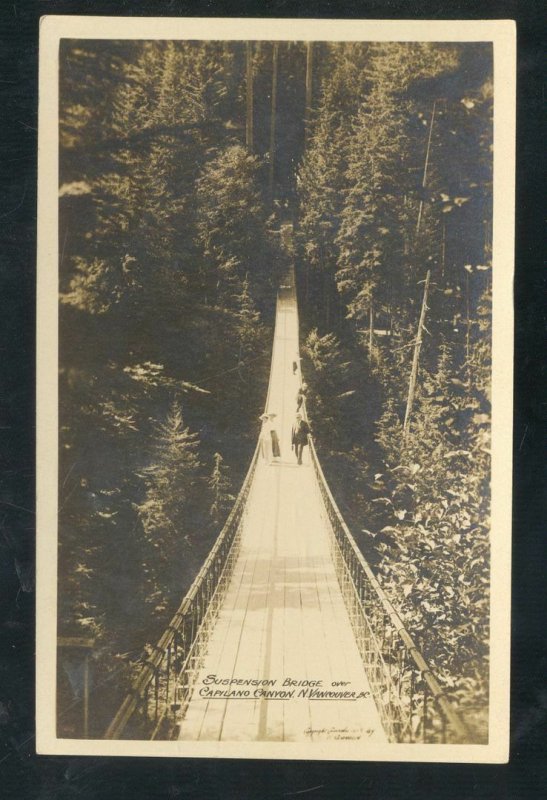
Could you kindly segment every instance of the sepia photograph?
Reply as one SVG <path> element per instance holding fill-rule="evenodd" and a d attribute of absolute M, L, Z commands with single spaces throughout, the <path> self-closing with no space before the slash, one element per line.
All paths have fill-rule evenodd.
<path fill-rule="evenodd" d="M 41 46 L 38 301 L 38 752 L 94 754 L 332 759 L 504 761 L 508 745 L 509 580 L 511 481 L 512 272 L 514 105 L 514 27 L 509 23 L 381 23 L 229 20 L 137 20 L 47 18 Z"/>

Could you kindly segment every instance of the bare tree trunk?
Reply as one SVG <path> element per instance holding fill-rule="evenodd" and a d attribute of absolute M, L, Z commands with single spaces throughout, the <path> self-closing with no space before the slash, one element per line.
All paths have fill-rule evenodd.
<path fill-rule="evenodd" d="M 437 101 L 435 99 L 433 106 L 430 124 L 424 167 L 422 182 L 422 191 L 425 190 L 427 179 L 427 175 L 429 160 L 432 135 Z M 416 230 L 416 235 L 419 231 L 423 209 L 424 202 L 422 197 L 420 201 Z"/>
<path fill-rule="evenodd" d="M 470 360 L 470 282 L 470 276 L 468 271 L 466 269 L 466 374 L 467 388 L 469 392 L 471 383 Z"/>
<path fill-rule="evenodd" d="M 313 73 L 313 42 L 307 42 L 306 59 L 306 82 L 305 111 L 305 139 L 307 140 L 310 134 L 312 99 Z"/>
<path fill-rule="evenodd" d="M 445 272 L 446 250 L 446 223 L 443 219 L 442 228 L 441 253 L 441 276 L 445 277 L 444 276 Z"/>
<path fill-rule="evenodd" d="M 85 739 L 89 738 L 89 652 L 86 651 L 84 663 L 84 674 L 83 697 L 83 738 Z"/>
<path fill-rule="evenodd" d="M 374 321 L 373 304 L 371 299 L 369 311 L 369 362 L 372 362 L 373 358 L 373 329 Z"/>
<path fill-rule="evenodd" d="M 269 175 L 269 189 L 271 201 L 273 201 L 274 191 L 275 150 L 276 142 L 276 115 L 277 93 L 278 65 L 278 49 L 279 45 L 276 41 L 273 45 L 273 65 L 272 82 L 271 105 L 270 134 L 270 145 L 269 152 L 270 156 Z"/>
<path fill-rule="evenodd" d="M 328 277 L 326 272 L 323 268 L 323 299 L 325 310 L 325 320 L 326 328 L 329 329 L 330 327 L 330 293 L 328 283 Z"/>
<path fill-rule="evenodd" d="M 483 259 L 485 264 L 489 264 L 491 260 L 492 252 L 492 243 L 491 226 L 489 220 L 484 220 L 484 236 Z"/>
<path fill-rule="evenodd" d="M 253 47 L 252 42 L 247 42 L 246 45 L 246 145 L 249 152 L 252 153 L 254 144 L 253 115 L 254 111 L 253 106 L 253 66 L 252 62 L 253 54 Z"/>
<path fill-rule="evenodd" d="M 427 299 L 430 277 L 430 270 L 428 270 L 426 277 L 421 311 L 415 343 L 413 359 L 410 376 L 407 403 L 403 428 L 403 443 L 408 431 L 409 422 L 413 404 L 417 377 L 418 366 L 422 340 L 422 336 L 427 308 Z"/>
<path fill-rule="evenodd" d="M 403 229 L 403 254 L 406 258 L 409 254 L 409 232 L 406 223 L 407 222 L 406 217 L 406 211 L 405 214 L 405 225 Z M 403 207 L 407 207 L 407 194 L 405 193 L 403 197 Z"/>
<path fill-rule="evenodd" d="M 393 331 L 393 314 L 394 300 L 393 281 L 393 277 L 390 272 L 389 281 L 389 335 L 391 338 Z"/>

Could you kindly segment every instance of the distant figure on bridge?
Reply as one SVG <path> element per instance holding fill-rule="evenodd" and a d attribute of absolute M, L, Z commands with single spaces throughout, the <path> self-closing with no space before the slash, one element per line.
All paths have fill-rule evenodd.
<path fill-rule="evenodd" d="M 274 413 L 269 413 L 270 426 L 271 444 L 273 459 L 279 459 L 281 455 L 279 439 L 274 420 L 278 415 Z"/>
<path fill-rule="evenodd" d="M 297 406 L 296 411 L 299 412 L 303 403 L 306 398 L 307 394 L 307 385 L 304 381 L 301 386 L 298 390 L 296 398 Z"/>
<path fill-rule="evenodd" d="M 260 447 L 260 451 L 262 458 L 267 464 L 271 464 L 272 454 L 272 438 L 271 434 L 272 428 L 272 424 L 268 415 L 269 414 L 263 413 L 260 418 L 262 422 L 262 426 L 259 439 Z"/>
<path fill-rule="evenodd" d="M 302 462 L 303 449 L 308 443 L 308 436 L 310 433 L 310 429 L 308 423 L 303 419 L 302 414 L 298 413 L 297 412 L 295 424 L 292 429 L 292 434 L 291 439 L 293 448 L 297 459 L 297 463 L 301 466 Z"/>
<path fill-rule="evenodd" d="M 293 360 L 292 365 L 293 375 L 297 375 L 296 374 L 298 368 L 298 365 L 296 360 Z"/>

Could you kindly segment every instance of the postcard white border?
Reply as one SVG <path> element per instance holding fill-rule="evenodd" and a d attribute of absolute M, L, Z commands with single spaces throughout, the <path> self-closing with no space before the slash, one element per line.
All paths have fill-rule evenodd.
<path fill-rule="evenodd" d="M 37 315 L 37 663 L 36 676 L 37 726 L 37 752 L 42 754 L 189 757 L 501 763 L 508 761 L 509 743 L 511 511 L 512 476 L 513 276 L 514 265 L 516 25 L 510 20 L 454 21 L 423 21 L 183 18 L 155 18 L 43 16 L 40 29 Z M 494 52 L 494 158 L 493 281 L 492 478 L 491 570 L 490 739 L 487 745 L 386 744 L 378 745 L 349 742 L 301 743 L 264 742 L 112 741 L 57 738 L 55 700 L 56 672 L 58 407 L 58 55 L 60 39 L 196 39 L 213 40 L 493 42 Z"/>

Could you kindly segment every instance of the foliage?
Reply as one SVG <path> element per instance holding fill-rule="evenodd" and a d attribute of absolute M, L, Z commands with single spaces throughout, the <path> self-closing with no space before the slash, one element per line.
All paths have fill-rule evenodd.
<path fill-rule="evenodd" d="M 61 301 L 78 309 L 93 314 L 101 314 L 107 312 L 120 298 L 120 288 L 114 271 L 105 261 L 95 258 L 89 263 L 81 257 L 74 257 L 74 274 L 69 285 L 69 291 L 61 296 Z"/>
<path fill-rule="evenodd" d="M 146 489 L 144 500 L 137 507 L 146 537 L 150 540 L 157 553 L 154 566 L 155 573 L 167 589 L 165 594 L 158 588 L 156 610 L 164 610 L 173 599 L 172 595 L 180 585 L 177 579 L 186 547 L 195 537 L 192 527 L 199 519 L 196 506 L 200 484 L 200 464 L 197 452 L 199 445 L 198 435 L 184 426 L 180 405 L 174 400 L 165 420 L 158 425 L 153 446 L 151 462 L 143 468 L 142 473 Z"/>
<path fill-rule="evenodd" d="M 225 464 L 221 454 L 217 452 L 213 455 L 214 463 L 213 470 L 209 482 L 209 487 L 211 491 L 213 499 L 209 513 L 215 525 L 220 525 L 226 517 L 229 510 L 236 497 L 231 492 L 231 483 L 228 472 L 228 468 Z"/>
<path fill-rule="evenodd" d="M 253 42 L 254 152 L 245 149 L 245 44 L 238 42 L 63 42 L 60 49 L 60 353 L 60 479 L 59 632 L 96 636 L 96 690 L 106 715 L 146 642 L 155 641 L 220 529 L 253 449 L 256 421 L 266 387 L 275 289 L 288 263 L 273 234 L 281 216 L 294 216 L 301 316 L 307 331 L 303 354 L 313 432 L 333 491 L 386 589 L 447 685 L 465 708 L 481 740 L 487 703 L 489 518 L 489 437 L 492 131 L 491 50 L 483 44 L 314 43 L 312 119 L 305 120 L 306 44 L 279 43 L 276 152 L 269 153 L 273 44 Z M 408 435 L 401 432 L 426 270 L 432 273 L 416 392 Z M 266 187 L 273 157 L 274 215 Z M 69 703 L 71 687 L 60 681 L 60 697 Z M 94 733 L 101 736 L 106 719 L 97 714 Z M 297 190 L 298 208 L 287 207 Z"/>
<path fill-rule="evenodd" d="M 208 161 L 197 182 L 197 236 L 203 256 L 204 269 L 203 290 L 207 297 L 214 297 L 217 303 L 222 304 L 237 285 L 246 280 L 248 293 L 250 283 L 262 296 L 266 259 L 271 254 L 264 245 L 267 240 L 266 216 L 258 176 L 260 165 L 258 159 L 250 155 L 241 145 L 232 145 L 226 149 L 217 153 Z M 274 284 L 270 282 L 265 284 L 271 293 Z"/>
<path fill-rule="evenodd" d="M 307 378 L 313 391 L 308 405 L 321 458 L 336 498 L 387 592 L 468 719 L 477 741 L 485 741 L 488 697 L 489 577 L 490 284 L 491 146 L 492 101 L 490 51 L 465 45 L 374 44 L 330 46 L 313 127 L 299 174 L 301 293 L 306 302 L 301 314 L 310 329 L 305 345 Z M 432 271 L 416 391 L 408 434 L 403 438 L 402 424 L 409 390 L 409 376 L 427 268 Z M 351 391 L 347 401 L 335 388 Z M 336 369 L 343 363 L 345 374 L 341 379 Z"/>
<path fill-rule="evenodd" d="M 435 374 L 422 373 L 422 389 L 405 444 L 401 451 L 401 429 L 388 411 L 378 422 L 378 440 L 385 454 L 383 470 L 374 476 L 374 496 L 368 521 L 369 533 L 381 558 L 378 564 L 383 583 L 412 629 L 421 639 L 424 650 L 464 706 L 485 707 L 488 695 L 489 578 L 489 485 L 490 463 L 488 402 L 478 386 L 487 380 L 489 364 L 483 353 L 477 361 L 474 387 L 468 386 L 451 364 L 447 348 L 442 349 Z M 482 720 L 474 720 L 482 736 Z"/>
<path fill-rule="evenodd" d="M 61 150 L 60 229 L 62 237 L 60 331 L 60 385 L 59 634 L 95 636 L 93 673 L 96 680 L 93 731 L 100 736 L 144 643 L 156 641 L 210 548 L 233 499 L 228 478 L 241 481 L 254 447 L 255 423 L 267 384 L 269 354 L 267 325 L 273 319 L 275 269 L 264 278 L 266 259 L 277 262 L 260 184 L 260 160 L 244 151 L 231 116 L 241 107 L 241 46 L 212 43 L 152 42 L 63 42 L 61 48 Z M 73 686 L 61 670 L 59 688 L 61 707 L 73 702 Z"/>

